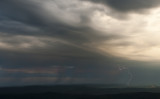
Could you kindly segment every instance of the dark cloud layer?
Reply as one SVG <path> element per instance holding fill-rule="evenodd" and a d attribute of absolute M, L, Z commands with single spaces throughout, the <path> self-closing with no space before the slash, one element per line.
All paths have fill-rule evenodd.
<path fill-rule="evenodd" d="M 75 66 L 78 65 L 80 66 L 85 65 L 85 66 L 92 65 L 96 65 L 97 63 L 97 66 L 104 63 L 105 61 L 103 60 L 108 60 L 106 56 L 100 55 L 99 53 L 92 51 L 90 51 L 89 47 L 82 45 L 86 43 L 88 44 L 94 42 L 99 42 L 102 40 L 117 38 L 119 36 L 109 35 L 107 36 L 99 35 L 92 29 L 88 27 L 84 27 L 82 26 L 76 27 L 65 24 L 63 24 L 60 22 L 58 23 L 56 18 L 52 17 L 52 21 L 50 24 L 49 20 L 44 17 L 42 17 L 43 12 L 40 12 L 41 7 L 37 6 L 37 4 L 29 1 L 28 2 L 24 2 L 20 0 L 16 1 L 2 0 L 0 4 L 1 11 L 1 24 L 3 21 L 3 25 L 0 26 L 1 30 L 0 30 L 4 35 L 5 33 L 5 37 L 12 37 L 18 35 L 24 35 L 36 37 L 49 37 L 52 39 L 56 38 L 65 41 L 63 42 L 67 42 L 70 44 L 58 43 L 60 42 L 54 43 L 49 41 L 45 41 L 45 43 L 49 47 L 43 48 L 38 48 L 35 50 L 20 49 L 16 51 L 14 50 L 2 50 L 1 56 L 2 58 L 1 65 L 13 65 L 14 67 L 19 66 L 38 66 L 65 65 L 71 65 Z M 3 42 L 4 42 L 11 45 L 18 46 L 18 44 L 24 42 L 31 43 L 33 43 L 29 41 L 25 41 L 22 39 L 4 39 Z M 84 20 L 88 20 L 84 17 L 83 16 Z M 111 61 L 106 61 L 106 63 L 110 62 Z M 6 60 L 10 62 L 8 62 L 4 61 Z M 34 9 L 36 9 L 36 13 Z"/>
<path fill-rule="evenodd" d="M 148 9 L 156 7 L 160 5 L 160 1 L 158 0 L 89 0 L 96 3 L 106 4 L 105 5 L 109 6 L 114 9 L 121 12 L 128 12 L 132 11 L 130 12 L 142 11 L 146 9 Z"/>
<path fill-rule="evenodd" d="M 83 80 L 91 82 L 95 77 L 103 79 L 101 72 L 101 68 L 105 68 L 108 72 L 113 69 L 117 59 L 110 56 L 103 55 L 97 51 L 94 47 L 88 45 L 93 43 L 97 43 L 109 39 L 117 38 L 121 38 L 121 36 L 113 35 L 109 35 L 105 36 L 101 34 L 97 31 L 86 25 L 90 21 L 89 17 L 89 13 L 85 14 L 87 12 L 73 12 L 75 13 L 80 14 L 80 21 L 77 26 L 71 22 L 67 23 L 62 21 L 53 15 L 52 18 L 48 18 L 49 14 L 44 14 L 47 12 L 39 4 L 30 0 L 29 1 L 15 0 L 9 1 L 11 0 L 0 0 L 0 30 L 1 40 L 0 40 L 2 48 L 0 50 L 0 63 L 2 70 L 0 71 L 3 75 L 2 80 L 3 78 L 5 84 L 11 85 L 18 82 L 22 82 L 24 84 L 23 80 L 27 81 L 26 77 L 35 78 L 38 82 L 39 78 L 38 77 L 55 77 L 57 78 L 50 82 L 56 83 L 65 82 L 65 79 L 69 79 L 66 77 L 70 77 L 70 79 L 66 81 L 71 83 L 77 81 L 74 79 L 83 79 L 77 83 L 84 82 Z M 66 71 L 60 72 L 55 76 L 55 75 L 50 76 L 50 75 L 43 76 L 43 74 L 33 74 L 23 73 L 24 69 L 28 69 L 31 70 L 37 68 L 51 68 L 54 66 L 59 66 L 56 68 L 62 68 L 62 66 L 67 67 Z M 77 73 L 70 69 L 69 66 L 71 66 L 74 68 L 78 68 Z M 64 9 L 68 9 L 64 7 L 60 7 L 59 9 Z M 109 76 L 104 76 L 109 79 Z M 22 72 L 19 73 L 18 71 L 21 71 L 22 68 Z M 18 72 L 11 72 L 16 71 Z"/>
<path fill-rule="evenodd" d="M 92 13 L 96 10 L 94 7 L 86 10 L 78 7 L 82 2 L 82 0 L 77 0 L 78 4 L 66 6 L 65 2 L 57 0 L 25 0 L 1 0 L 0 3 L 0 64 L 1 72 L 0 70 L 1 78 L 0 79 L 4 79 L 4 84 L 8 84 L 22 82 L 24 85 L 24 81 L 30 81 L 34 79 L 38 81 L 47 79 L 54 83 L 64 82 L 67 78 L 66 82 L 72 83 L 78 79 L 77 83 L 84 83 L 82 82 L 93 83 L 91 82 L 102 83 L 125 82 L 125 75 L 127 72 L 120 71 L 118 67 L 124 64 L 131 66 L 135 65 L 140 64 L 135 61 L 131 61 L 120 58 L 118 58 L 106 53 L 105 54 L 95 48 L 104 41 L 108 42 L 107 41 L 115 39 L 120 39 L 125 38 L 125 36 L 111 33 L 105 34 L 101 31 L 99 31 L 88 25 L 90 22 L 92 17 Z M 105 0 L 92 0 L 92 2 L 97 3 L 102 3 L 115 9 L 118 11 L 123 12 L 136 11 L 154 7 L 160 5 L 158 0 Z M 45 73 L 29 73 L 27 72 L 33 69 L 36 71 L 36 68 L 47 68 L 46 70 L 51 68 L 56 65 L 58 69 L 61 68 L 61 69 L 68 68 L 63 72 L 59 72 L 56 76 L 53 71 L 53 75 Z M 47 1 L 52 3 L 48 3 L 47 7 L 51 4 L 53 5 L 47 9 L 45 4 Z M 40 79 L 37 77 L 46 77 L 46 79 Z M 53 79 L 49 78 L 53 76 Z M 125 44 L 126 46 L 130 44 Z M 53 14 L 51 13 L 53 10 Z M 144 66 L 143 62 L 142 66 Z M 115 81 L 114 76 L 116 79 Z M 120 76 L 122 79 L 121 81 Z"/>

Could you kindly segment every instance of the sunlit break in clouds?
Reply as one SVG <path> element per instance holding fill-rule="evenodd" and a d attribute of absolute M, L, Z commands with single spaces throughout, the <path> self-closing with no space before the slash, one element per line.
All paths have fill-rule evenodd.
<path fill-rule="evenodd" d="M 131 86 L 160 85 L 158 76 L 160 69 L 160 38 L 160 0 L 1 0 L 0 3 L 0 82 L 0 86 L 31 85 L 39 85 L 69 84 L 113 84 Z"/>

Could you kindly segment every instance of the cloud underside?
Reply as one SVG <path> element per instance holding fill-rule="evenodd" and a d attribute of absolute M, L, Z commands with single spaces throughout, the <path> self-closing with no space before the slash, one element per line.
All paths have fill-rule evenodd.
<path fill-rule="evenodd" d="M 65 0 L 67 1 L 59 0 L 29 0 L 25 1 L 19 0 L 1 0 L 0 3 L 0 58 L 0 63 L 3 68 L 16 68 L 23 67 L 21 68 L 40 67 L 48 67 L 57 65 L 64 66 L 76 66 L 80 67 L 83 66 L 86 68 L 89 66 L 106 66 L 110 67 L 115 61 L 120 60 L 153 61 L 159 60 L 160 47 L 159 45 L 160 41 L 158 37 L 159 37 L 159 15 L 160 8 L 158 8 L 159 4 L 159 0 L 84 0 Z M 151 11 L 148 13 L 140 13 L 144 11 Z"/>
<path fill-rule="evenodd" d="M 160 1 L 158 0 L 87 0 L 89 1 L 97 3 L 101 3 L 102 4 L 110 7 L 114 9 L 115 10 L 119 11 L 120 12 L 136 12 L 141 11 L 139 12 L 150 9 L 151 8 L 158 7 L 160 5 Z"/>
<path fill-rule="evenodd" d="M 157 69 L 157 73 L 152 73 L 151 69 L 142 69 L 141 67 L 148 66 L 159 65 L 160 45 L 159 33 L 160 13 L 159 0 L 64 0 L 1 0 L 0 3 L 0 81 L 1 79 L 0 85 L 11 85 L 38 84 L 42 84 L 65 83 L 126 83 L 128 80 L 128 71 L 127 66 L 133 68 L 134 78 L 136 84 L 145 83 L 152 83 L 158 80 L 154 74 L 160 75 Z M 149 77 L 149 81 L 145 79 L 141 80 L 145 77 Z M 151 72 L 150 76 L 146 76 L 146 75 Z M 126 69 L 121 70 L 121 67 Z"/>

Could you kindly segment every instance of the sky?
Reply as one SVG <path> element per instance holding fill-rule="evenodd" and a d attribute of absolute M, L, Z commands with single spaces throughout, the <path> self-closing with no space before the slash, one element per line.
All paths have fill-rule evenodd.
<path fill-rule="evenodd" d="M 13 86 L 36 85 L 74 84 L 110 84 L 132 86 L 160 86 L 160 56 L 160 33 L 160 1 L 158 0 L 0 0 L 0 86 Z"/>

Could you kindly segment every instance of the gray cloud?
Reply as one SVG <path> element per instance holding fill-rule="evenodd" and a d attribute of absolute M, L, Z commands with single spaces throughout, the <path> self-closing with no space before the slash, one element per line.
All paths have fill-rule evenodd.
<path fill-rule="evenodd" d="M 109 6 L 114 9 L 120 12 L 135 12 L 139 11 L 137 12 L 141 11 L 140 12 L 145 10 L 148 9 L 156 7 L 160 5 L 160 1 L 158 0 L 89 0 L 89 1 L 97 3 L 99 3 Z"/>
<path fill-rule="evenodd" d="M 79 66 L 86 65 L 84 66 L 93 65 L 102 65 L 111 63 L 111 59 L 107 58 L 107 57 L 102 55 L 96 51 L 97 50 L 88 45 L 91 43 L 97 43 L 108 39 L 119 38 L 120 36 L 115 35 L 111 35 L 105 36 L 97 33 L 100 32 L 84 25 L 89 23 L 90 19 L 89 18 L 94 8 L 89 9 L 85 10 L 78 7 L 78 3 L 77 5 L 73 3 L 73 6 L 69 6 L 62 3 L 62 4 L 58 1 L 50 1 L 53 5 L 53 9 L 51 5 L 51 7 L 54 13 L 58 12 L 56 17 L 53 13 L 51 20 L 50 17 L 50 13 L 46 13 L 46 9 L 44 9 L 42 5 L 43 1 L 37 2 L 36 0 L 32 1 L 31 0 L 27 1 L 22 1 L 20 0 L 16 1 L 2 0 L 0 4 L 1 12 L 0 16 L 1 20 L 0 21 L 1 41 L 1 59 L 4 61 L 1 61 L 1 65 L 8 66 L 15 66 L 13 67 L 20 66 L 37 66 L 66 65 L 70 65 Z M 63 21 L 57 17 L 59 13 L 64 13 L 68 15 L 73 15 L 69 24 L 68 21 L 71 18 L 65 18 L 65 16 L 61 16 Z M 71 9 L 70 11 L 60 12 L 66 9 Z M 75 10 L 71 8 L 77 8 L 79 9 Z M 60 41 L 54 41 L 55 38 Z M 54 6 L 58 6 L 57 10 Z M 43 44 L 41 47 L 37 45 Z M 76 18 L 74 20 L 74 14 Z M 11 62 L 6 62 L 6 60 L 9 61 Z M 108 62 L 104 61 L 107 60 Z"/>
<path fill-rule="evenodd" d="M 65 65 L 63 64 L 74 65 L 82 65 L 86 64 L 86 65 L 94 63 L 95 64 L 104 63 L 105 65 L 115 59 L 109 53 L 104 55 L 103 53 L 96 49 L 97 45 L 101 44 L 105 41 L 106 42 L 110 40 L 116 39 L 121 39 L 127 37 L 120 34 L 109 33 L 108 31 L 103 32 L 95 29 L 89 25 L 93 16 L 92 16 L 96 9 L 99 11 L 98 7 L 94 5 L 90 4 L 86 5 L 80 0 L 72 2 L 68 0 L 68 2 L 64 2 L 56 0 L 48 0 L 48 2 L 41 0 L 27 0 L 29 1 L 15 0 L 12 1 L 8 0 L 2 0 L 0 4 L 0 23 L 1 45 L 0 43 L 1 48 L 2 64 L 14 64 L 20 65 L 27 64 L 32 66 L 37 65 L 48 64 L 48 66 L 54 64 L 58 64 Z M 118 45 L 127 45 L 119 42 Z M 102 1 L 108 4 L 109 1 Z M 133 43 L 128 42 L 127 46 Z M 4 60 L 9 60 L 12 62 L 7 62 Z M 123 2 L 118 5 L 122 6 Z M 128 8 L 128 11 L 132 9 L 133 8 Z M 105 48 L 109 47 L 107 44 Z M 109 60 L 106 62 L 103 60 Z M 80 7 L 83 5 L 85 7 Z M 119 1 L 113 1 L 118 2 Z"/>
<path fill-rule="evenodd" d="M 1 0 L 0 3 L 0 64 L 6 71 L 0 71 L 4 76 L 1 78 L 5 77 L 28 81 L 32 80 L 37 76 L 39 80 L 43 80 L 39 76 L 47 77 L 42 75 L 36 74 L 27 74 L 25 70 L 29 70 L 27 72 L 33 69 L 37 72 L 41 72 L 35 69 L 37 68 L 50 68 L 53 66 L 63 67 L 73 66 L 74 68 L 78 68 L 79 72 L 73 74 L 66 71 L 58 75 L 57 76 L 58 80 L 52 79 L 55 82 L 60 82 L 65 80 L 61 78 L 68 77 L 72 79 L 67 81 L 73 82 L 74 78 L 93 81 L 112 82 L 111 78 L 116 76 L 117 78 L 121 76 L 117 68 L 120 65 L 126 64 L 128 66 L 133 66 L 138 64 L 142 64 L 136 61 L 126 60 L 122 58 L 113 56 L 109 53 L 104 53 L 100 50 L 98 50 L 99 45 L 104 44 L 106 49 L 109 49 L 113 42 L 108 42 L 111 41 L 118 40 L 114 44 L 114 46 L 129 46 L 135 43 L 127 41 L 120 42 L 118 41 L 127 37 L 126 35 L 122 35 L 117 28 L 116 33 L 109 31 L 98 30 L 92 26 L 92 19 L 96 11 L 101 12 L 103 7 L 100 7 L 95 4 L 91 3 L 87 3 L 83 4 L 82 0 L 66 0 L 68 1 L 60 0 L 20 0 Z M 148 1 L 140 0 L 142 1 L 132 0 L 114 0 L 92 0 L 93 2 L 98 3 L 102 3 L 120 12 L 124 12 L 137 11 L 158 6 L 159 0 L 146 0 Z M 8 73 L 7 71 L 16 71 L 13 73 Z M 29 77 L 26 79 L 21 79 L 24 77 Z M 108 22 L 105 27 L 109 26 Z M 112 15 L 108 15 L 108 16 L 112 18 Z M 104 42 L 109 43 L 105 45 Z M 79 71 L 84 69 L 85 71 Z M 108 20 L 109 21 L 112 23 L 112 21 Z M 118 80 L 114 80 L 115 82 Z M 97 78 L 94 80 L 92 79 Z"/>

